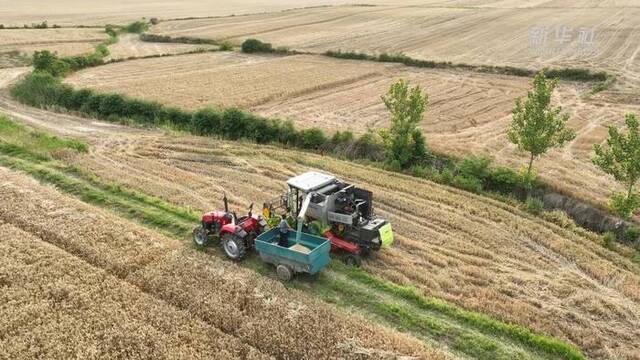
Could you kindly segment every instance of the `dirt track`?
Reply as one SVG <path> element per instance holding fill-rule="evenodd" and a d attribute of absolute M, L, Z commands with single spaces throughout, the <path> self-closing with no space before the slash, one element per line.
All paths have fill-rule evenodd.
<path fill-rule="evenodd" d="M 260 147 L 123 127 L 25 107 L 2 97 L 0 108 L 22 122 L 65 135 L 86 138 L 92 145 L 91 153 L 73 160 L 74 164 L 103 178 L 200 211 L 217 208 L 222 191 L 230 194 L 232 206 L 240 209 L 250 202 L 260 203 L 283 190 L 284 179 L 311 167 L 333 173 L 373 190 L 376 195 L 378 212 L 392 221 L 397 234 L 397 244 L 364 264 L 367 270 L 399 283 L 418 287 L 425 293 L 569 340 L 597 358 L 621 357 L 635 360 L 640 350 L 637 343 L 640 308 L 640 270 L 624 258 L 603 248 L 595 239 L 532 217 L 510 206 L 432 183 L 318 156 L 270 147 Z"/>

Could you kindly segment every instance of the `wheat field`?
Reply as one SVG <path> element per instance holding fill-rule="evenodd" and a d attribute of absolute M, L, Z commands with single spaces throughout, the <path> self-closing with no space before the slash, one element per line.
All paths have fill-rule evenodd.
<path fill-rule="evenodd" d="M 92 51 L 94 45 L 105 39 L 106 35 L 102 29 L 73 29 L 65 28 L 63 29 L 8 29 L 0 30 L 0 53 L 15 51 L 29 55 L 38 50 L 49 50 L 53 52 L 57 52 L 60 56 L 78 55 Z"/>
<path fill-rule="evenodd" d="M 637 342 L 640 284 L 640 270 L 627 259 L 604 248 L 598 237 L 575 228 L 559 214 L 546 220 L 533 217 L 509 205 L 426 181 L 311 154 L 277 148 L 217 141 L 204 138 L 171 135 L 88 122 L 82 119 L 18 106 L 12 110 L 16 117 L 27 123 L 64 135 L 85 138 L 93 144 L 91 153 L 64 160 L 83 170 L 128 188 L 138 190 L 199 212 L 219 208 L 221 192 L 227 192 L 232 208 L 243 209 L 250 202 L 260 203 L 283 191 L 285 180 L 294 174 L 313 169 L 334 173 L 374 192 L 377 212 L 390 220 L 394 227 L 397 241 L 392 247 L 365 261 L 365 269 L 394 282 L 417 287 L 423 294 L 445 299 L 454 303 L 570 341 L 594 357 L 636 359 L 639 350 Z M 13 105 L 3 104 L 5 110 Z"/>
<path fill-rule="evenodd" d="M 446 354 L 430 348 L 417 341 L 377 326 L 361 318 L 344 314 L 298 291 L 287 290 L 283 285 L 235 265 L 183 246 L 181 242 L 169 239 L 44 187 L 25 176 L 0 168 L 0 227 L 2 234 L 0 265 L 0 282 L 4 289 L 0 298 L 16 305 L 8 309 L 9 320 L 1 325 L 11 335 L 0 340 L 0 356 L 29 358 L 31 354 L 48 358 L 78 356 L 121 358 L 232 358 L 251 359 L 284 358 L 395 358 L 402 355 L 423 358 L 446 359 Z M 32 324 L 41 320 L 44 324 L 39 327 Z"/>
<path fill-rule="evenodd" d="M 531 85 L 530 78 L 446 70 L 420 69 L 398 65 L 335 59 L 310 55 L 300 55 L 280 57 L 221 52 L 152 59 L 145 59 L 84 70 L 74 74 L 65 81 L 75 86 L 120 93 L 192 110 L 208 106 L 238 106 L 265 116 L 290 120 L 300 127 L 317 127 L 332 132 L 349 129 L 357 133 L 388 126 L 388 113 L 379 97 L 400 77 L 420 87 L 430 96 L 430 105 L 421 124 L 431 149 L 441 153 L 464 156 L 470 153 L 484 154 L 495 159 L 498 164 L 519 168 L 523 166 L 526 156 L 515 148 L 505 137 L 515 100 L 525 95 Z M 539 175 L 554 188 L 583 200 L 605 207 L 610 195 L 622 188 L 591 163 L 593 144 L 602 143 L 606 137 L 608 125 L 621 125 L 626 112 L 640 112 L 640 106 L 612 103 L 596 98 L 584 98 L 585 85 L 562 83 L 555 93 L 554 102 L 571 115 L 569 125 L 577 131 L 578 137 L 561 150 L 553 150 L 538 162 Z"/>
<path fill-rule="evenodd" d="M 405 4 L 395 6 L 351 7 L 345 6 L 296 10 L 288 12 L 259 14 L 218 19 L 201 19 L 163 22 L 152 30 L 157 33 L 169 35 L 195 36 L 240 42 L 251 37 L 299 50 L 317 52 L 340 49 L 373 53 L 390 52 L 402 52 L 415 58 L 478 64 L 506 65 L 536 68 L 547 66 L 580 66 L 608 70 L 618 74 L 631 86 L 637 86 L 640 80 L 640 69 L 635 58 L 640 44 L 636 40 L 640 30 L 640 8 L 631 1 L 605 3 L 592 1 L 564 2 L 497 2 L 459 1 L 421 5 Z M 545 28 L 542 36 L 535 31 Z"/>

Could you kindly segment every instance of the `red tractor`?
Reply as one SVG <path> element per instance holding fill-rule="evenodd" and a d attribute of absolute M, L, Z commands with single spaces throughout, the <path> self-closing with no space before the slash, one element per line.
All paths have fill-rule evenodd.
<path fill-rule="evenodd" d="M 254 248 L 254 241 L 256 237 L 266 230 L 267 224 L 263 218 L 252 213 L 253 207 L 253 203 L 249 206 L 248 215 L 238 218 L 235 212 L 229 212 L 226 194 L 223 199 L 224 203 L 224 211 L 214 211 L 206 213 L 202 217 L 201 224 L 194 228 L 193 233 L 193 240 L 197 245 L 206 247 L 210 244 L 213 238 L 219 238 L 222 247 L 226 255 L 233 260 L 241 260 L 246 254 L 247 250 Z"/>

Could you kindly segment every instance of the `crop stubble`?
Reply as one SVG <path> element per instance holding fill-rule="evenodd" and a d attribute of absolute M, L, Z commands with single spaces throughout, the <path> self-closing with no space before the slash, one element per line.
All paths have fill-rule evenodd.
<path fill-rule="evenodd" d="M 524 164 L 525 155 L 517 150 L 507 139 L 506 132 L 515 99 L 525 95 L 530 86 L 530 78 L 453 71 L 418 69 L 395 65 L 329 59 L 307 55 L 286 57 L 252 56 L 234 53 L 214 53 L 155 59 L 148 59 L 110 65 L 81 71 L 67 79 L 73 85 L 127 94 L 193 110 L 206 106 L 239 106 L 266 116 L 292 120 L 300 127 L 318 127 L 330 131 L 350 129 L 363 133 L 367 128 L 388 127 L 388 114 L 380 98 L 395 79 L 404 78 L 422 87 L 430 96 L 430 106 L 422 123 L 430 147 L 438 152 L 462 156 L 471 153 L 491 155 L 500 164 L 518 168 Z M 640 106 L 615 104 L 598 99 L 589 100 L 582 97 L 583 88 L 575 84 L 561 84 L 553 100 L 571 114 L 570 126 L 577 130 L 578 137 L 561 150 L 553 150 L 538 163 L 540 174 L 551 186 L 578 198 L 604 206 L 613 191 L 622 191 L 621 187 L 591 163 L 593 144 L 604 142 L 608 125 L 621 125 L 625 112 L 640 112 Z"/>
<path fill-rule="evenodd" d="M 428 358 L 446 358 L 443 354 L 406 337 L 381 328 L 360 318 L 344 315 L 296 290 L 288 290 L 275 281 L 260 277 L 231 263 L 201 253 L 102 211 L 73 200 L 9 170 L 1 169 L 0 218 L 11 230 L 44 240 L 42 267 L 25 279 L 24 265 L 16 264 L 18 275 L 2 276 L 3 281 L 22 286 L 21 281 L 45 282 L 57 273 L 48 274 L 45 270 L 52 259 L 46 252 L 60 254 L 59 272 L 74 266 L 76 271 L 87 270 L 85 276 L 75 280 L 71 273 L 41 290 L 29 287 L 33 291 L 52 292 L 71 299 L 82 298 L 64 303 L 72 314 L 60 326 L 71 326 L 73 318 L 90 309 L 80 306 L 88 301 L 82 294 L 93 287 L 99 297 L 105 285 L 113 284 L 116 288 L 111 295 L 122 302 L 129 309 L 135 309 L 132 297 L 136 294 L 142 306 L 158 306 L 158 319 L 151 322 L 161 328 L 171 321 L 180 326 L 180 316 L 193 320 L 187 324 L 195 334 L 184 333 L 180 327 L 167 334 L 166 348 L 177 347 L 166 357 L 180 357 L 183 351 L 196 357 L 221 349 L 224 342 L 227 353 L 242 358 L 262 358 L 272 356 L 283 358 L 308 358 L 356 356 L 360 358 L 390 358 L 402 354 Z M 157 344 L 150 340 L 150 348 L 138 348 L 137 340 L 153 337 L 154 329 L 136 327 L 134 322 L 130 327 L 112 335 L 120 342 L 108 343 L 114 348 L 102 349 L 107 356 L 146 356 L 136 351 L 156 351 Z M 80 343 L 38 343 L 42 354 L 64 354 L 75 350 L 71 346 L 85 347 L 94 343 L 78 334 Z M 87 325 L 87 330 L 100 336 L 100 328 L 106 322 L 95 315 Z M 18 349 L 9 347 L 8 352 L 19 350 L 19 346 L 30 337 L 29 333 L 18 333 L 15 339 Z M 138 309 L 131 319 L 142 322 L 153 316 Z M 100 309 L 106 313 L 112 311 L 108 296 L 102 296 L 104 302 Z M 127 331 L 138 331 L 138 337 L 126 339 Z M 189 347 L 201 336 L 207 337 L 206 342 Z M 13 247 L 16 242 L 2 241 L 2 247 Z M 185 336 L 185 340 L 173 340 L 171 336 Z M 74 292 L 72 286 L 85 287 Z M 102 278 L 107 284 L 95 284 Z M 60 316 L 66 316 L 64 310 L 60 310 Z M 19 311 L 17 307 L 11 307 L 11 311 Z M 30 253 L 28 248 L 19 251 Z M 224 351 L 217 356 L 225 357 Z"/>
<path fill-rule="evenodd" d="M 365 186 L 375 192 L 378 212 L 391 220 L 397 235 L 397 244 L 366 262 L 365 269 L 398 283 L 417 287 L 425 294 L 443 298 L 473 310 L 484 312 L 573 342 L 598 359 L 616 356 L 631 359 L 637 358 L 637 334 L 640 273 L 637 267 L 618 255 L 603 248 L 593 237 L 577 234 L 528 215 L 508 205 L 428 182 L 314 155 L 268 147 L 258 147 L 186 136 L 174 137 L 134 131 L 129 137 L 125 128 L 113 127 L 106 129 L 95 128 L 100 134 L 94 151 L 73 161 L 75 165 L 109 180 L 200 211 L 219 208 L 222 191 L 229 195 L 232 207 L 241 211 L 250 202 L 260 203 L 284 190 L 284 182 L 288 177 L 311 167 L 331 172 Z M 74 125 L 65 128 L 66 121 L 56 115 L 50 126 L 74 132 Z M 118 138 L 106 136 L 105 131 L 119 133 Z M 30 115 L 40 117 L 46 112 L 36 111 Z"/>

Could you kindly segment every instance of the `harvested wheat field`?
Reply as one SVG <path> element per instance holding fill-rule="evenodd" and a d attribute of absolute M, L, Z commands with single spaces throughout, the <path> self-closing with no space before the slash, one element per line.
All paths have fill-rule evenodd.
<path fill-rule="evenodd" d="M 88 2 L 80 0 L 65 0 L 56 2 L 56 6 L 44 6 L 41 0 L 24 0 L 17 2 L 10 0 L 0 0 L 0 7 L 3 11 L 0 17 L 0 23 L 10 26 L 17 26 L 48 20 L 50 25 L 103 25 L 107 23 L 114 23 L 118 24 L 138 20 L 143 17 L 168 19 L 175 18 L 213 16 L 228 16 L 236 14 L 244 14 L 279 11 L 296 8 L 342 4 L 342 0 L 261 0 L 257 1 L 247 0 L 209 1 L 192 0 L 177 2 L 161 2 L 153 0 L 130 1 L 122 0 L 109 1 L 99 0 Z M 384 1 L 378 0 L 373 0 L 369 3 L 379 3 Z"/>
<path fill-rule="evenodd" d="M 0 276 L 4 290 L 0 298 L 16 305 L 2 310 L 11 320 L 2 324 L 11 336 L 1 338 L 0 354 L 4 357 L 31 357 L 25 351 L 37 351 L 38 356 L 53 357 L 82 356 L 76 352 L 81 350 L 88 356 L 123 358 L 161 356 L 171 358 L 327 358 L 392 358 L 403 355 L 425 358 L 445 358 L 444 354 L 428 348 L 416 341 L 376 326 L 360 318 L 340 313 L 297 291 L 287 290 L 279 283 L 256 275 L 231 263 L 195 251 L 176 242 L 57 193 L 53 189 L 40 186 L 30 179 L 2 168 L 0 172 L 0 220 L 3 231 Z M 44 317 L 57 320 L 57 324 L 47 321 Z M 39 328 L 32 322 L 43 323 Z"/>
<path fill-rule="evenodd" d="M 614 358 L 637 359 L 640 349 L 637 342 L 640 307 L 640 269 L 627 259 L 602 247 L 596 236 L 574 229 L 560 216 L 551 222 L 536 218 L 506 204 L 429 182 L 315 155 L 270 147 L 245 145 L 194 137 L 166 135 L 116 126 L 104 126 L 81 119 L 26 108 L 6 100 L 1 107 L 27 123 L 69 136 L 79 136 L 88 140 L 93 146 L 91 153 L 66 159 L 69 163 L 102 179 L 161 198 L 174 205 L 201 211 L 218 208 L 222 190 L 226 191 L 234 208 L 240 209 L 250 202 L 259 203 L 282 192 L 286 178 L 310 168 L 330 172 L 372 190 L 376 195 L 377 211 L 393 224 L 397 240 L 393 247 L 368 260 L 364 266 L 367 271 L 397 283 L 417 287 L 423 294 L 436 297 L 570 341 L 595 358 Z"/>
<path fill-rule="evenodd" d="M 195 54 L 176 57 L 145 59 L 107 65 L 75 73 L 66 80 L 70 84 L 98 89 L 102 91 L 123 93 L 135 97 L 162 102 L 188 109 L 194 109 L 206 106 L 238 106 L 246 108 L 323 89 L 329 91 L 339 85 L 374 76 L 386 68 L 377 64 L 365 64 L 321 57 L 303 55 L 290 57 L 268 56 L 254 56 L 231 52 L 216 52 L 218 53 Z"/>
<path fill-rule="evenodd" d="M 299 50 L 317 52 L 340 49 L 374 53 L 389 52 L 402 52 L 415 58 L 478 64 L 505 65 L 539 68 L 546 66 L 582 66 L 609 70 L 636 85 L 640 82 L 640 68 L 635 60 L 640 44 L 636 40 L 640 32 L 639 9 L 636 3 L 629 1 L 604 3 L 595 1 L 561 2 L 499 2 L 459 1 L 434 3 L 421 6 L 376 6 L 372 7 L 344 6 L 308 9 L 214 19 L 201 19 L 163 22 L 151 30 L 159 34 L 226 39 L 238 42 L 250 37 Z M 530 30 L 547 27 L 546 37 L 530 37 Z M 567 28 L 556 36 L 556 28 Z"/>
<path fill-rule="evenodd" d="M 103 29 L 59 28 L 61 29 L 10 29 L 0 30 L 0 52 L 16 51 L 30 55 L 34 52 L 40 50 L 49 50 L 53 52 L 57 52 L 60 56 L 77 55 L 92 51 L 94 45 L 105 39 L 106 35 Z"/>
<path fill-rule="evenodd" d="M 126 34 L 120 36 L 117 43 L 109 46 L 110 54 L 109 59 L 124 59 L 132 57 L 141 57 L 163 55 L 170 55 L 181 54 L 202 49 L 211 49 L 216 48 L 210 45 L 196 45 L 186 44 L 164 43 L 144 42 L 140 40 L 138 34 Z"/>
<path fill-rule="evenodd" d="M 525 156 L 517 151 L 507 138 L 506 133 L 515 99 L 524 96 L 531 85 L 531 78 L 501 75 L 481 74 L 464 71 L 420 69 L 398 65 L 335 59 L 312 55 L 278 56 L 257 56 L 235 53 L 214 53 L 132 61 L 83 70 L 66 79 L 71 85 L 125 94 L 193 110 L 207 106 L 238 106 L 265 116 L 291 120 L 299 127 L 318 127 L 331 132 L 348 129 L 361 133 L 368 129 L 388 126 L 388 114 L 380 97 L 396 79 L 403 78 L 421 86 L 430 96 L 430 106 L 421 125 L 431 148 L 439 152 L 461 156 L 471 153 L 481 153 L 495 158 L 498 163 L 518 168 L 524 164 Z M 593 144 L 604 142 L 609 125 L 622 123 L 625 112 L 639 112 L 640 106 L 616 104 L 599 99 L 588 100 L 583 97 L 586 87 L 564 82 L 556 92 L 555 101 L 571 114 L 570 126 L 577 130 L 579 136 L 562 151 L 553 151 L 541 159 L 539 169 L 541 177 L 552 186 L 575 197 L 604 206 L 613 191 L 621 191 L 620 187 L 591 163 Z"/>

